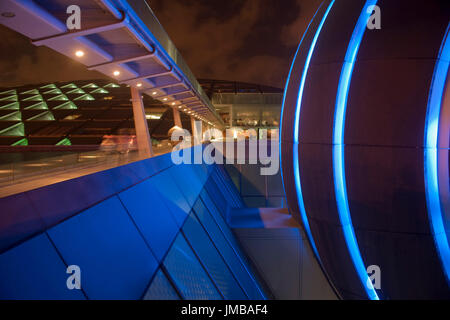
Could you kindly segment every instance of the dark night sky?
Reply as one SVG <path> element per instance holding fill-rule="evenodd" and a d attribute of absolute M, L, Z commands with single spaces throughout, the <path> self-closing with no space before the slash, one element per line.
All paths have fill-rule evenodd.
<path fill-rule="evenodd" d="M 283 87 L 292 57 L 303 32 L 321 0 L 161 0 L 147 0 L 150 6 L 197 78 L 205 78 L 242 81 Z M 0 25 L 0 86 L 7 86 L 30 83 L 98 78 L 103 76 L 95 72 L 86 71 L 83 66 L 45 47 L 35 47 L 30 44 L 28 39 Z"/>

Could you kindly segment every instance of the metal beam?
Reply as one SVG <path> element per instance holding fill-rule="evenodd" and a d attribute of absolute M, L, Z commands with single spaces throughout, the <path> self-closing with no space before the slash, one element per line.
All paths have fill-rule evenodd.
<path fill-rule="evenodd" d="M 169 68 L 171 69 L 162 72 L 158 72 L 145 75 L 133 78 L 120 81 L 120 83 L 128 83 L 134 81 L 154 78 L 162 76 L 170 75 L 174 76 L 177 80 L 181 80 L 179 76 L 174 72 L 176 71 L 172 69 L 174 68 Z"/>
<path fill-rule="evenodd" d="M 184 85 L 186 88 L 186 86 L 183 81 L 176 81 L 178 82 L 162 85 L 153 87 L 147 90 L 146 93 L 150 91 L 161 89 L 169 88 L 181 85 Z M 150 96 L 152 95 L 150 94 L 149 94 Z"/>
<path fill-rule="evenodd" d="M 192 93 L 192 89 L 188 88 L 185 90 L 183 90 L 181 91 L 168 94 L 159 96 L 151 96 L 155 99 L 157 99 L 173 96 L 190 92 L 193 94 L 195 93 Z M 187 99 L 194 98 L 198 98 L 195 95 L 194 96 L 186 98 Z M 183 98 L 182 100 L 184 100 Z"/>
<path fill-rule="evenodd" d="M 125 63 L 129 62 L 142 60 L 144 59 L 151 58 L 155 56 L 155 49 L 152 50 L 154 51 L 149 54 L 143 55 L 127 58 L 115 60 L 108 62 L 90 66 L 87 67 L 88 70 L 93 70 L 97 69 L 101 67 L 107 67 Z"/>
<path fill-rule="evenodd" d="M 69 31 L 59 34 L 51 36 L 41 38 L 37 39 L 31 41 L 33 45 L 40 46 L 45 45 L 50 42 L 54 42 L 59 40 L 66 39 L 75 38 L 112 30 L 124 27 L 127 19 L 127 17 L 124 13 L 122 19 L 118 22 L 110 24 L 82 30 L 74 31 Z"/>

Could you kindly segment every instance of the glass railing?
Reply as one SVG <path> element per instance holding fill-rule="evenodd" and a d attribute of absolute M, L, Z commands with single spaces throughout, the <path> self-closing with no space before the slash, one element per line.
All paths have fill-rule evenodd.
<path fill-rule="evenodd" d="M 111 154 L 99 151 L 93 151 L 91 152 L 75 153 L 59 156 L 5 164 L 0 164 L 0 187 L 23 182 L 44 177 L 48 175 L 54 175 L 66 172 L 74 171 L 85 168 L 102 165 L 102 168 L 107 167 L 112 167 L 124 164 L 129 162 L 138 160 L 138 152 L 130 152 L 126 154 Z"/>
<path fill-rule="evenodd" d="M 116 167 L 144 159 L 136 150 L 125 152 L 110 152 L 99 150 L 86 152 L 69 152 L 66 154 L 46 157 L 44 156 L 32 160 L 18 161 L 0 164 L 0 197 L 5 196 L 2 192 L 2 188 L 41 179 L 45 179 L 50 183 L 58 180 L 56 176 L 61 176 L 60 180 L 71 179 L 76 177 L 101 171 Z M 173 146 L 168 143 L 160 144 L 153 146 L 153 156 L 164 154 L 172 151 Z"/>

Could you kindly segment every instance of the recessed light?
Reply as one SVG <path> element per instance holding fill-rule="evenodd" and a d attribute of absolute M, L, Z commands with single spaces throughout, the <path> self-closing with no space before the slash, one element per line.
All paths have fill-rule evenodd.
<path fill-rule="evenodd" d="M 175 105 L 177 103 L 173 102 L 172 101 L 172 105 Z"/>
<path fill-rule="evenodd" d="M 156 95 L 157 93 L 158 92 L 154 91 L 153 90 L 152 95 Z"/>
<path fill-rule="evenodd" d="M 167 98 L 163 98 L 163 101 L 167 101 L 168 99 Z"/>
<path fill-rule="evenodd" d="M 6 18 L 11 18 L 15 17 L 15 13 L 11 12 L 2 12 L 1 15 L 2 16 Z"/>
<path fill-rule="evenodd" d="M 77 50 L 75 53 L 76 56 L 79 57 L 83 57 L 84 55 L 84 51 L 80 50 Z"/>
<path fill-rule="evenodd" d="M 142 87 L 142 83 L 137 83 L 136 87 L 137 86 L 138 87 Z"/>
<path fill-rule="evenodd" d="M 120 71 L 117 70 L 113 72 L 113 75 L 116 76 L 120 75 Z"/>

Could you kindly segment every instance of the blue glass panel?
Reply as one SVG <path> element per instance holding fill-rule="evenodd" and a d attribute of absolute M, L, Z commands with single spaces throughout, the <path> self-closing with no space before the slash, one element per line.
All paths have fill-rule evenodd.
<path fill-rule="evenodd" d="M 159 269 L 151 283 L 144 297 L 144 300 L 178 300 L 180 299 L 177 293 L 163 272 Z"/>
<path fill-rule="evenodd" d="M 163 199 L 176 220 L 178 225 L 181 227 L 189 212 L 191 208 L 189 204 L 181 191 L 173 179 L 172 176 L 168 170 L 166 170 L 149 179 L 151 184 L 153 184 L 155 190 L 157 190 L 161 195 L 161 199 Z"/>
<path fill-rule="evenodd" d="M 207 209 L 210 214 L 211 214 L 212 218 L 218 226 L 221 231 L 226 239 L 229 243 L 240 256 L 243 256 L 240 246 L 234 235 L 228 225 L 228 224 L 220 214 L 208 193 L 204 190 L 203 190 L 200 197 L 203 204 Z"/>
<path fill-rule="evenodd" d="M 210 177 L 214 182 L 216 186 L 221 192 L 223 196 L 229 207 L 239 207 L 239 204 L 236 199 L 234 194 L 230 190 L 233 185 L 232 180 L 228 183 L 225 179 L 219 168 L 220 167 L 216 167 Z"/>
<path fill-rule="evenodd" d="M 157 267 L 157 262 L 153 255 L 128 215 L 117 197 L 113 197 L 85 211 L 49 230 L 48 233 L 68 265 L 72 264 L 80 266 L 82 275 L 82 286 L 90 299 L 140 299 Z"/>
<path fill-rule="evenodd" d="M 216 300 L 223 299 L 211 281 L 208 275 L 187 243 L 182 234 L 179 234 L 164 261 L 164 265 L 170 276 L 173 280 L 178 290 L 183 296 L 184 299 L 199 299 L 204 300 L 209 299 Z"/>
<path fill-rule="evenodd" d="M 83 293 L 78 289 L 68 290 L 66 283 L 67 279 L 70 275 L 66 274 L 66 266 L 60 258 L 45 233 L 38 236 L 0 255 L 0 295 L 0 299 L 85 299 Z"/>
<path fill-rule="evenodd" d="M 234 202 L 234 207 L 244 207 L 240 194 L 237 188 L 233 182 L 231 178 L 225 169 L 222 165 L 218 165 L 217 168 L 217 174 L 220 178 L 222 182 L 227 188 L 227 189 L 232 197 Z"/>
<path fill-rule="evenodd" d="M 232 300 L 238 300 L 247 299 L 247 297 L 242 290 L 233 275 L 228 268 L 223 259 L 220 255 L 203 228 L 199 223 L 196 217 L 192 213 L 186 221 L 183 230 L 187 240 L 191 245 L 194 250 L 225 299 Z"/>
<path fill-rule="evenodd" d="M 162 260 L 178 232 L 179 228 L 172 215 L 158 191 L 155 190 L 155 186 L 147 180 L 119 194 L 119 196 L 149 245 L 156 256 L 158 260 Z"/>
<path fill-rule="evenodd" d="M 190 165 L 176 165 L 169 169 L 170 172 L 174 180 L 177 184 L 181 191 L 184 195 L 191 207 L 193 205 L 203 187 L 203 184 L 200 179 L 196 171 L 196 165 L 192 164 Z"/>
<path fill-rule="evenodd" d="M 228 209 L 228 204 L 224 197 L 223 193 L 217 188 L 217 186 L 211 177 L 205 184 L 205 188 L 208 193 L 222 216 L 222 217 L 226 218 L 227 217 Z"/>
<path fill-rule="evenodd" d="M 193 208 L 197 217 L 205 229 L 232 272 L 245 292 L 249 299 L 264 299 L 264 296 L 261 290 L 258 286 L 250 271 L 241 258 L 237 249 L 234 248 L 227 240 L 217 224 L 201 201 L 197 201 Z"/>

